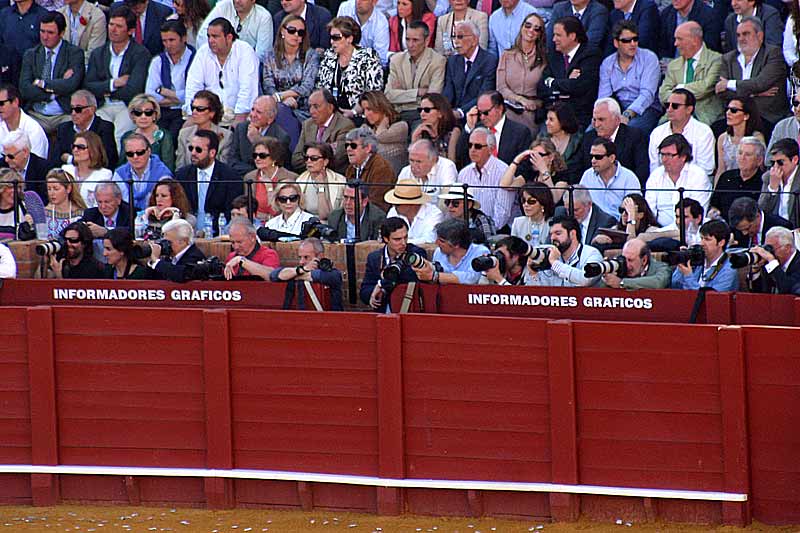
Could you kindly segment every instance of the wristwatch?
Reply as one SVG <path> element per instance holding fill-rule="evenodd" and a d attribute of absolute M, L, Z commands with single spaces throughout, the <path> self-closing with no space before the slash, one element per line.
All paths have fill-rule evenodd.
<path fill-rule="evenodd" d="M 624 279 L 621 279 L 620 282 L 620 288 L 624 289 L 625 287 L 624 283 Z"/>
<path fill-rule="evenodd" d="M 628 109 L 626 109 L 622 114 L 625 118 L 629 119 L 629 120 L 635 117 L 635 113 L 632 111 Z"/>

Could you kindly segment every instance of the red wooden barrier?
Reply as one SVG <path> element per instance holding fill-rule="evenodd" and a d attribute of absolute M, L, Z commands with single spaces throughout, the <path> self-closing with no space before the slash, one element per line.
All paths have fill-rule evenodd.
<path fill-rule="evenodd" d="M 501 317 L 284 312 L 280 311 L 106 308 L 67 307 L 0 309 L 0 322 L 9 325 L 0 338 L 0 368 L 4 373 L 0 419 L 15 421 L 0 427 L 0 462 L 10 464 L 57 464 L 256 469 L 356 475 L 409 480 L 469 480 L 694 490 L 749 494 L 751 502 L 698 501 L 560 493 L 362 486 L 353 484 L 184 477 L 57 475 L 2 475 L 0 502 L 46 504 L 60 501 L 225 506 L 238 505 L 345 509 L 385 513 L 494 514 L 573 519 L 580 513 L 594 517 L 624 516 L 635 519 L 702 520 L 744 524 L 752 517 L 771 522 L 798 522 L 800 472 L 797 468 L 800 386 L 800 350 L 795 329 L 555 321 Z"/>

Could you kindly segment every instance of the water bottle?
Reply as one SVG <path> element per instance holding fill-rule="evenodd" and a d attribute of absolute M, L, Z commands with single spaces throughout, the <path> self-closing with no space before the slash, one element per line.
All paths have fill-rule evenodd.
<path fill-rule="evenodd" d="M 224 213 L 220 213 L 218 219 L 218 235 L 221 236 L 227 234 L 227 229 L 226 227 L 227 221 Z"/>
<path fill-rule="evenodd" d="M 453 45 L 451 39 L 450 32 L 444 31 L 442 35 L 442 46 L 444 55 L 447 56 L 452 55 L 454 50 Z"/>
<path fill-rule="evenodd" d="M 213 221 L 211 213 L 205 213 L 203 225 L 204 237 L 208 239 L 213 237 Z"/>
<path fill-rule="evenodd" d="M 137 215 L 135 219 L 135 238 L 139 239 L 143 238 L 147 225 L 146 214 L 145 216 L 144 210 Z"/>

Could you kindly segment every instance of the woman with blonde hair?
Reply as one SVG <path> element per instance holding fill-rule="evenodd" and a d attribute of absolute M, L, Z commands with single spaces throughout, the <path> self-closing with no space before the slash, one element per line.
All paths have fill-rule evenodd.
<path fill-rule="evenodd" d="M 273 217 L 266 224 L 267 228 L 282 232 L 300 236 L 303 223 L 314 216 L 303 209 L 303 194 L 298 184 L 293 181 L 286 181 L 277 183 L 272 201 L 273 209 L 280 214 Z"/>
<path fill-rule="evenodd" d="M 152 154 L 158 156 L 172 173 L 175 169 L 175 149 L 172 135 L 166 130 L 159 127 L 157 123 L 161 116 L 160 106 L 153 96 L 146 94 L 140 94 L 133 97 L 128 105 L 128 110 L 131 119 L 135 125 L 135 129 L 125 133 L 122 137 L 122 146 L 129 135 L 134 132 L 144 135 L 150 143 Z M 126 162 L 121 154 L 120 165 Z"/>
<path fill-rule="evenodd" d="M 46 176 L 47 193 L 49 202 L 45 207 L 48 232 L 48 239 L 55 239 L 68 225 L 81 219 L 86 205 L 80 193 L 78 185 L 72 175 L 60 169 L 53 169 L 48 172 Z"/>
<path fill-rule="evenodd" d="M 62 165 L 62 169 L 74 177 L 79 186 L 80 193 L 88 209 L 96 206 L 95 189 L 100 181 L 111 181 L 113 174 L 107 167 L 108 162 L 104 146 L 100 137 L 92 131 L 83 131 L 75 134 L 75 138 L 72 144 L 71 149 L 73 158 L 71 164 Z"/>

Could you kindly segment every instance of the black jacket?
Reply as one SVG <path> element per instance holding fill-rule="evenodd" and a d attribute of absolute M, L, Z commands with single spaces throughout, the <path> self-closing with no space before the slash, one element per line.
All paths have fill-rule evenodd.
<path fill-rule="evenodd" d="M 384 261 L 385 246 L 370 253 L 367 258 L 365 273 L 360 290 L 360 298 L 365 304 L 369 305 L 371 295 L 375 287 L 381 278 L 381 272 L 387 266 Z M 398 281 L 399 284 L 405 284 L 418 281 L 416 274 L 410 266 L 404 264 L 401 268 L 400 275 Z M 422 256 L 427 259 L 427 253 L 424 249 L 409 243 L 406 252 L 411 252 Z M 384 298 L 382 305 L 378 310 L 380 312 L 385 312 L 390 295 L 388 293 Z"/>
<path fill-rule="evenodd" d="M 688 16 L 688 20 L 697 22 L 703 29 L 703 39 L 707 47 L 717 52 L 721 52 L 721 34 L 725 17 L 716 16 L 713 10 L 702 1 L 696 0 Z M 670 4 L 660 13 L 661 24 L 658 55 L 660 57 L 675 58 L 677 54 L 674 42 L 674 33 L 677 27 L 676 10 Z"/>
<path fill-rule="evenodd" d="M 789 229 L 793 229 L 790 222 L 776 215 L 761 211 L 764 218 L 763 228 L 758 240 L 759 244 L 764 245 L 766 238 L 766 233 L 773 227 L 783 227 Z M 748 248 L 752 246 L 750 237 L 743 235 L 740 231 L 732 227 L 733 239 L 731 246 L 742 247 Z M 727 217 L 727 213 L 722 213 L 723 217 Z"/>
<path fill-rule="evenodd" d="M 309 38 L 310 47 L 317 49 L 325 49 L 330 47 L 330 38 L 326 26 L 332 19 L 331 13 L 324 7 L 309 3 L 306 3 L 306 27 Z M 279 30 L 281 22 L 287 13 L 282 9 L 273 15 L 274 35 L 276 36 L 280 35 Z"/>
<path fill-rule="evenodd" d="M 228 161 L 231 168 L 238 174 L 242 176 L 255 169 L 255 165 L 253 155 L 253 147 L 247 136 L 247 129 L 250 123 L 249 120 L 238 124 L 232 134 L 233 135 L 228 156 Z M 273 122 L 266 130 L 266 136 L 276 138 L 280 143 L 285 145 L 287 150 L 287 157 L 289 154 L 290 137 L 286 132 L 277 122 Z M 291 165 L 288 159 L 285 165 Z"/>
<path fill-rule="evenodd" d="M 186 266 L 195 264 L 200 261 L 204 260 L 205 256 L 202 251 L 192 243 L 174 266 L 169 259 L 162 259 L 157 262 L 154 269 L 156 279 L 162 279 L 177 282 L 182 282 L 186 281 Z"/>
<path fill-rule="evenodd" d="M 50 163 L 53 168 L 58 167 L 64 164 L 60 157 L 64 154 L 71 155 L 71 149 L 76 134 L 73 122 L 68 121 L 61 124 L 57 127 L 57 135 L 50 145 L 49 154 Z M 106 151 L 108 161 L 106 167 L 111 170 L 115 168 L 114 164 L 119 158 L 114 135 L 114 124 L 103 119 L 96 115 L 89 129 L 89 130 L 97 134 L 100 138 Z"/>
<path fill-rule="evenodd" d="M 47 191 L 45 178 L 48 171 L 54 167 L 44 159 L 31 152 L 29 158 L 29 162 L 24 176 L 25 182 L 25 190 L 34 191 L 39 195 L 45 205 L 48 203 Z M 0 168 L 9 168 L 7 163 L 4 158 L 0 163 Z"/>
<path fill-rule="evenodd" d="M 151 0 L 148 3 L 146 11 L 143 40 L 143 44 L 152 56 L 158 55 L 163 49 L 163 45 L 161 38 L 160 28 L 167 18 L 172 14 L 172 10 L 167 6 Z M 115 2 L 111 7 L 113 8 L 117 6 L 124 5 L 124 2 Z"/>
<path fill-rule="evenodd" d="M 130 76 L 126 85 L 111 92 L 110 87 L 111 76 L 109 68 L 111 59 L 110 44 L 105 44 L 91 52 L 84 84 L 84 87 L 94 94 L 98 102 L 102 102 L 109 93 L 112 98 L 124 101 L 127 105 L 134 96 L 144 92 L 149 64 L 151 58 L 149 50 L 131 40 L 124 54 L 119 71 L 120 76 L 126 75 Z M 153 5 L 154 1 L 148 4 Z"/>
<path fill-rule="evenodd" d="M 560 52 L 554 51 L 548 52 L 548 63 L 539 82 L 537 94 L 547 101 L 553 99 L 566 100 L 573 109 L 581 127 L 585 128 L 590 123 L 594 102 L 596 100 L 599 83 L 599 71 L 603 58 L 600 50 L 588 44 L 582 44 L 576 52 L 567 70 L 564 57 Z M 580 70 L 581 74 L 578 78 L 569 78 L 569 74 L 575 70 Z M 545 82 L 549 78 L 553 78 L 552 84 L 548 88 Z"/>
<path fill-rule="evenodd" d="M 641 186 L 644 187 L 649 176 L 649 165 L 648 148 L 649 138 L 638 129 L 621 123 L 614 142 L 617 150 L 616 160 L 624 167 L 634 172 L 639 179 Z M 591 167 L 590 150 L 592 143 L 598 136 L 596 130 L 592 129 L 584 134 L 580 152 L 581 156 L 580 162 L 581 173 Z"/>
<path fill-rule="evenodd" d="M 130 229 L 130 205 L 126 202 L 122 201 L 114 218 L 115 228 L 121 228 Z M 97 207 L 93 207 L 84 211 L 81 221 L 84 222 L 91 222 L 100 226 L 105 226 L 105 217 L 102 215 Z"/>
<path fill-rule="evenodd" d="M 616 225 L 617 221 L 614 217 L 606 213 L 597 205 L 593 204 L 590 218 L 588 226 L 588 230 L 586 235 L 581 235 L 581 242 L 591 246 L 591 242 L 598 233 L 599 228 L 610 228 L 615 225 Z M 567 216 L 567 211 L 564 206 L 558 206 L 555 211 L 555 216 Z M 567 201 L 565 197 L 564 201 Z"/>
<path fill-rule="evenodd" d="M 507 164 L 510 164 L 516 156 L 529 148 L 533 138 L 529 128 L 519 123 L 509 119 L 509 116 L 507 112 L 505 122 L 498 142 L 498 152 L 497 157 Z M 457 145 L 457 162 L 458 168 L 462 168 L 470 163 L 468 149 L 469 135 L 465 133 L 460 135 Z"/>
<path fill-rule="evenodd" d="M 761 275 L 752 288 L 754 292 L 766 293 L 789 294 L 794 292 L 794 288 L 800 284 L 800 253 L 797 253 L 789 264 L 788 269 L 784 270 L 781 264 L 770 273 L 767 273 L 766 270 L 762 270 Z"/>
<path fill-rule="evenodd" d="M 224 213 L 227 220 L 230 220 L 231 201 L 242 194 L 243 187 L 242 178 L 231 167 L 220 161 L 216 161 L 209 185 L 204 208 L 205 213 L 211 214 L 214 226 L 218 223 L 219 214 Z M 177 170 L 175 174 L 176 180 L 180 182 L 184 189 L 194 214 L 198 212 L 198 193 L 197 180 L 198 168 L 193 165 L 187 165 Z M 219 229 L 214 227 L 215 232 Z M 197 223 L 202 224 L 203 220 Z"/>
<path fill-rule="evenodd" d="M 46 82 L 44 90 L 32 84 L 34 80 L 41 79 L 46 57 L 45 47 L 41 44 L 26 51 L 23 57 L 19 89 L 28 110 L 37 102 L 47 102 L 53 94 L 64 112 L 69 114 L 70 100 L 71 95 L 81 87 L 85 70 L 84 51 L 66 40 L 62 40 L 58 54 L 55 59 L 52 80 Z M 68 70 L 72 70 L 72 75 L 68 78 L 63 77 Z"/>

